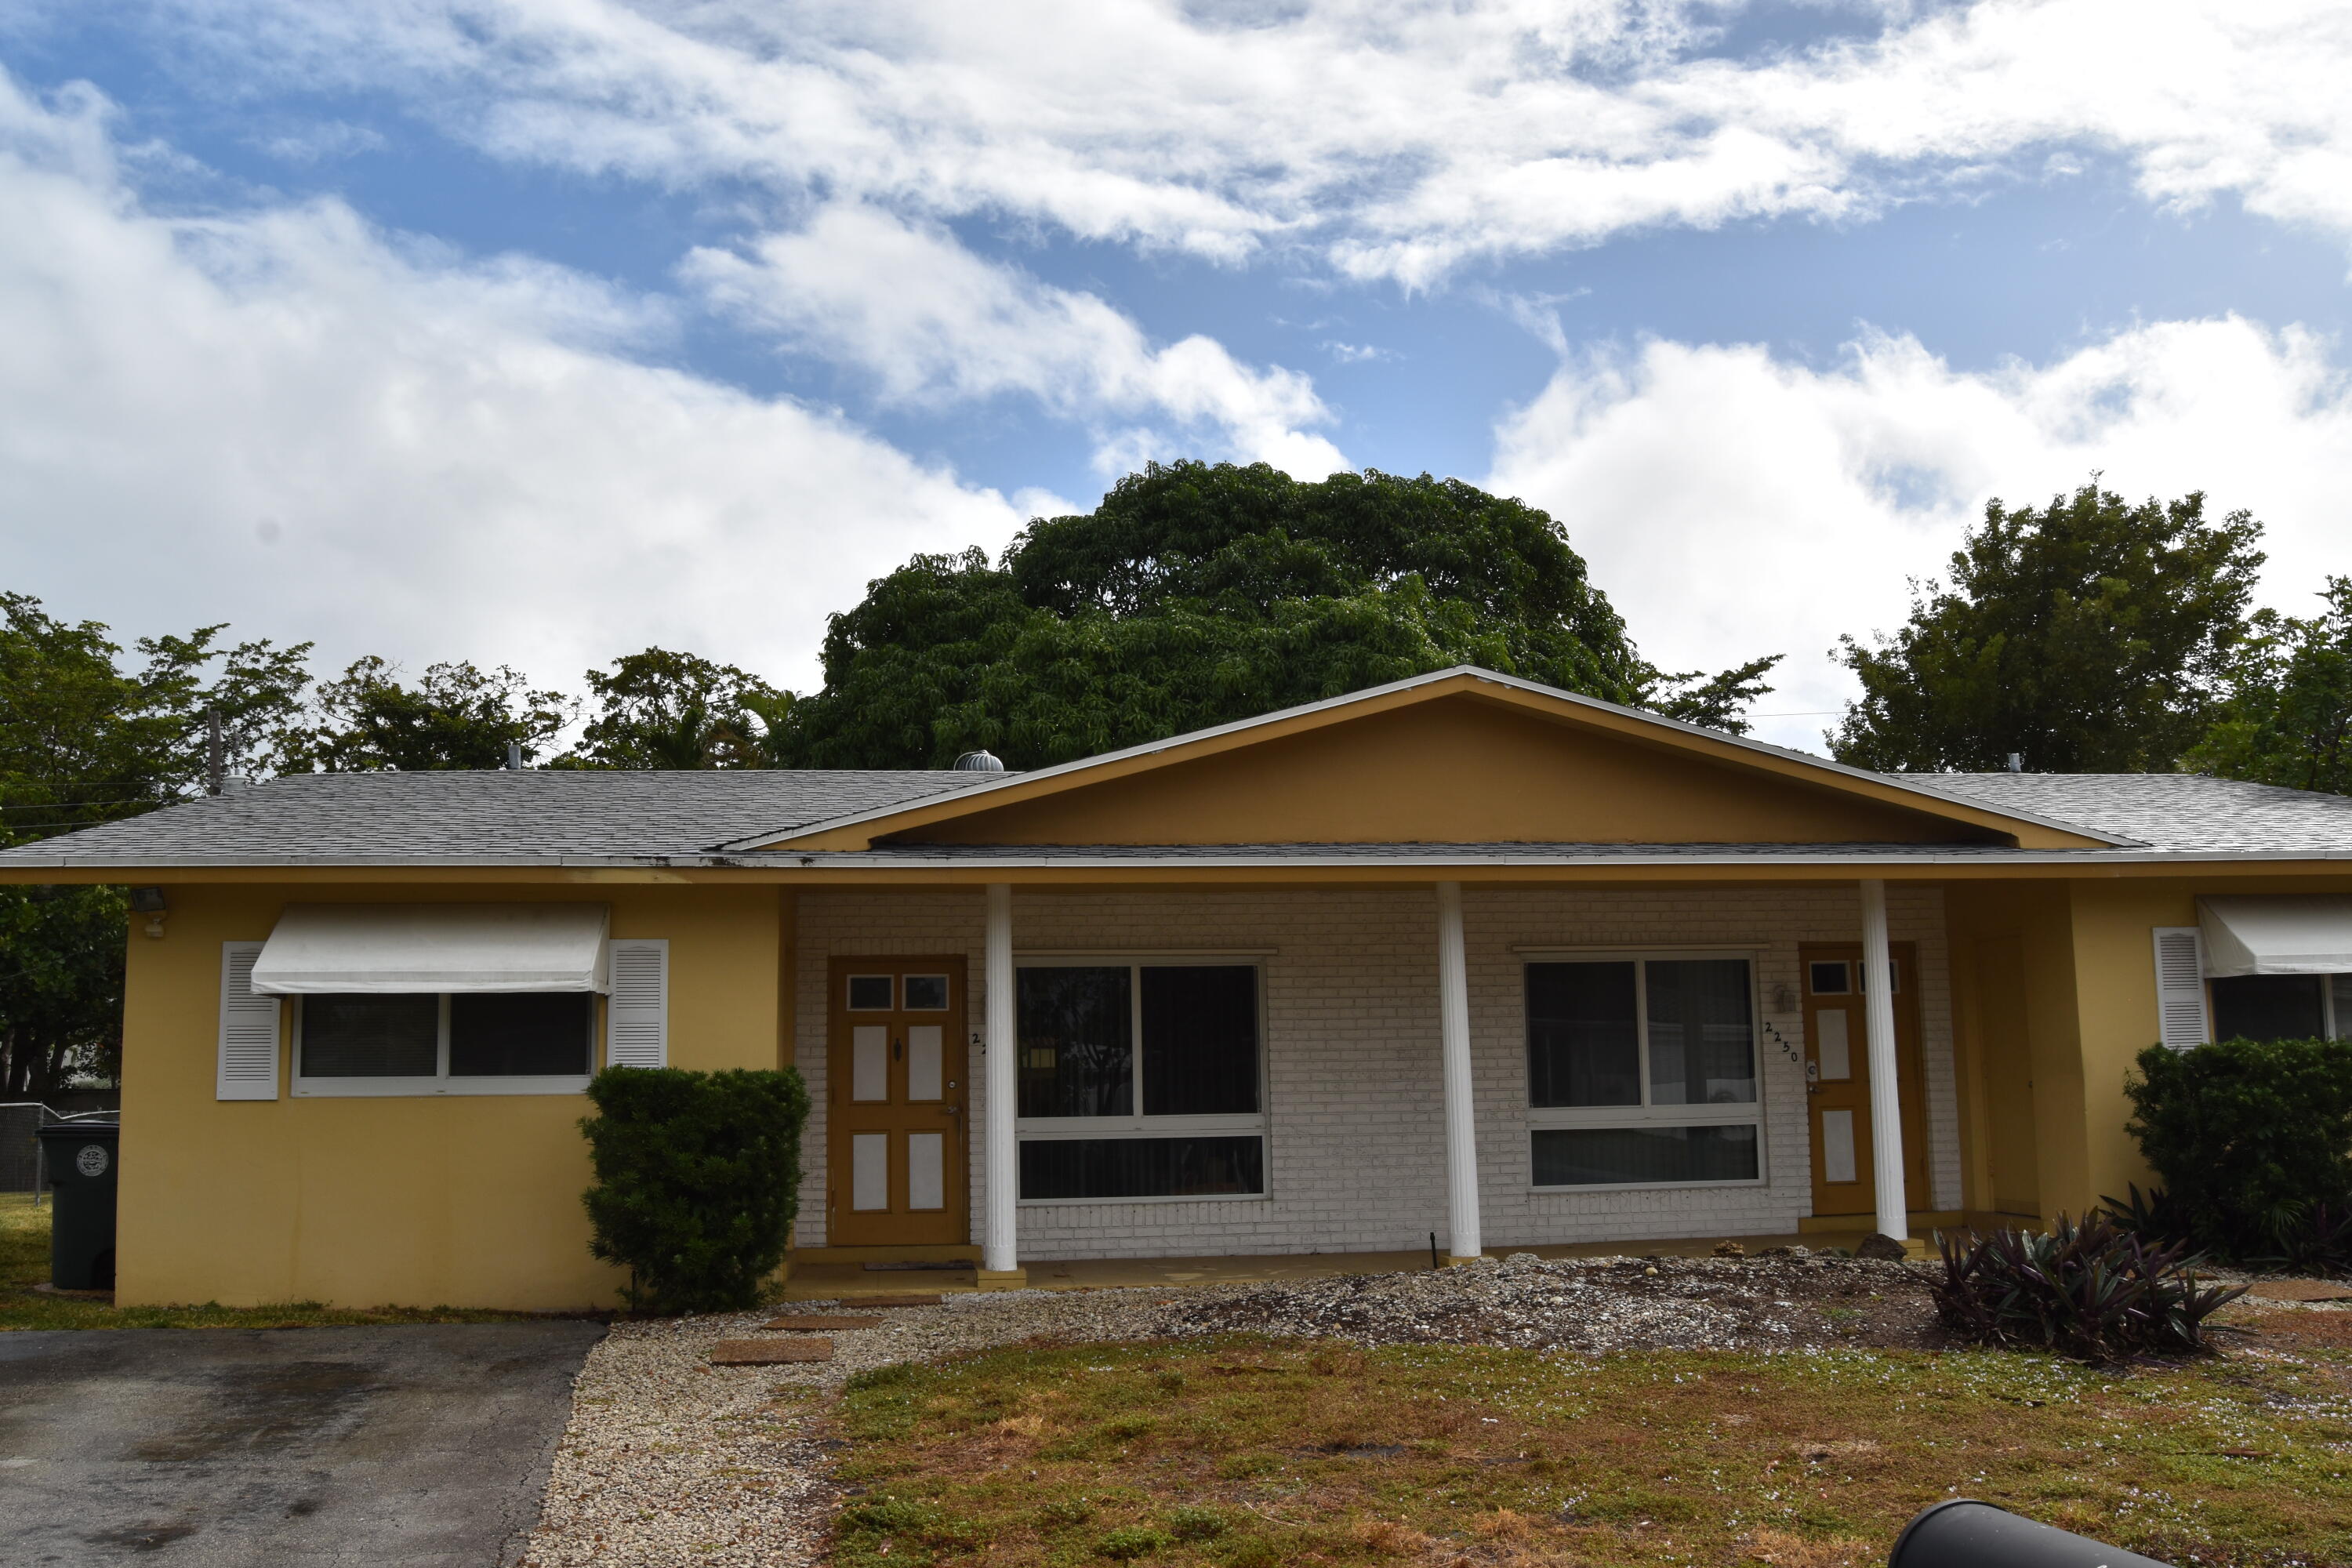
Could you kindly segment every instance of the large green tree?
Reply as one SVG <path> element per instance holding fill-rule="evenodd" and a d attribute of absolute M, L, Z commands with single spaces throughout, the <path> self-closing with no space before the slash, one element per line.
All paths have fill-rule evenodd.
<path fill-rule="evenodd" d="M 967 750 L 988 748 L 1016 767 L 1042 766 L 1468 662 L 1611 700 L 1735 729 L 1771 658 L 1707 679 L 1667 675 L 1644 663 L 1559 526 L 1542 511 L 1457 481 L 1350 472 L 1304 483 L 1266 466 L 1178 462 L 1122 479 L 1093 513 L 1034 521 L 994 564 L 980 552 L 920 557 L 873 584 L 861 605 L 833 618 L 824 649 L 824 689 L 793 704 L 775 751 L 789 766 L 938 767 Z"/>
<path fill-rule="evenodd" d="M 558 765 L 622 769 L 692 769 L 764 766 L 768 763 L 767 736 L 789 707 L 791 697 L 743 670 L 689 653 L 652 647 L 615 659 L 610 668 L 585 672 L 595 711 L 583 726 L 579 746 Z"/>
<path fill-rule="evenodd" d="M 360 772 L 372 771 L 490 770 L 504 767 L 509 742 L 520 746 L 526 763 L 538 759 L 577 713 L 577 700 L 558 691 L 531 689 L 526 678 L 507 666 L 486 671 L 467 661 L 431 664 L 413 684 L 403 680 L 397 666 L 371 655 L 355 661 L 338 679 L 320 683 L 316 696 L 317 724 L 303 743 L 286 758 L 290 771 Z"/>
<path fill-rule="evenodd" d="M 2330 576 L 2323 594 L 2324 610 L 2308 617 L 2283 616 L 2266 608 L 2252 616 L 2253 632 L 2230 677 L 2228 693 L 2207 736 L 2187 754 L 2188 765 L 2210 773 L 2304 789 L 2352 795 L 2352 577 Z"/>
<path fill-rule="evenodd" d="M 188 797 L 204 789 L 216 720 L 226 768 L 242 773 L 268 765 L 298 734 L 308 644 L 282 649 L 267 641 L 226 644 L 221 626 L 138 642 L 132 662 L 101 623 L 60 621 L 27 595 L 0 593 L 0 843 L 19 844 L 142 813 Z M 0 886 L 0 1099 L 44 1098 L 80 1073 L 111 1077 L 119 1060 L 121 990 L 126 924 L 121 889 L 106 886 Z"/>
<path fill-rule="evenodd" d="M 1847 636 L 1835 652 L 1864 688 L 1829 739 L 1833 755 L 1849 764 L 1895 771 L 1998 771 L 2014 752 L 2032 772 L 2168 771 L 2207 731 L 2247 625 L 2246 605 L 2261 563 L 2260 526 L 2243 510 L 2209 522 L 2202 494 L 2132 504 L 2099 486 L 2095 480 L 2038 510 L 1992 503 L 1949 561 L 1950 581 L 1916 584 L 1908 624 L 1868 647 Z"/>

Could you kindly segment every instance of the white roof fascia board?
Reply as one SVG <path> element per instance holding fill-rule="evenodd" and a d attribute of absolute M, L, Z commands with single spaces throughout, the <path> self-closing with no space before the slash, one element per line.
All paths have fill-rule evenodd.
<path fill-rule="evenodd" d="M 957 801 L 971 801 L 1017 784 L 1060 777 L 1304 716 L 1323 712 L 1457 678 L 1464 677 L 1627 718 L 1851 779 L 1890 787 L 1945 808 L 1955 807 L 2119 844 L 2130 844 L 2071 822 L 1989 805 L 1793 749 L 1783 748 L 1473 666 L 1456 666 L 1380 686 L 1041 769 L 1008 773 L 1003 779 L 956 794 Z M 716 850 L 750 849 L 789 837 L 850 826 L 898 815 L 941 798 L 933 796 L 733 839 L 712 847 Z"/>
<path fill-rule="evenodd" d="M 262 994 L 383 994 L 512 992 L 607 992 L 608 907 L 601 903 L 484 903 L 480 904 L 291 904 L 284 910 L 254 966 L 252 989 Z"/>
<path fill-rule="evenodd" d="M 2026 849 L 1961 847 L 1872 854 L 1814 854 L 1793 850 L 1698 855 L 1559 855 L 1232 856 L 1127 855 L 1089 857 L 1016 855 L 912 855 L 866 851 L 790 850 L 757 854 L 645 857 L 571 855 L 556 857 L 181 857 L 131 862 L 110 858 L 63 858 L 0 861 L 0 871 L 12 867 L 120 872 L 126 882 L 147 871 L 217 869 L 476 869 L 794 870 L 816 866 L 885 868 L 1184 866 L 1318 866 L 1785 864 L 1899 865 L 1941 862 L 1986 865 L 2256 864 L 2286 861 L 2352 861 L 2352 849 L 2292 847 L 2237 850 L 2137 848 Z"/>
<path fill-rule="evenodd" d="M 2352 973 L 2352 895 L 2253 895 L 2200 898 L 2198 902 L 2208 979 L 2254 975 L 2315 975 Z"/>

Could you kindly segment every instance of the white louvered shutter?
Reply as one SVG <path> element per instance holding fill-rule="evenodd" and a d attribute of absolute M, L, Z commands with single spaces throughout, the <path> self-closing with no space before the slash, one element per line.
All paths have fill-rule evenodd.
<path fill-rule="evenodd" d="M 2153 929 L 2161 1042 L 2175 1050 L 2184 1050 L 2210 1041 L 2202 965 L 2201 930 L 2197 926 Z"/>
<path fill-rule="evenodd" d="M 216 1099 L 222 1100 L 276 1100 L 278 1097 L 280 1004 L 278 997 L 256 994 L 251 987 L 251 973 L 265 943 L 257 942 L 230 942 L 222 943 L 221 992 L 216 1070 Z"/>
<path fill-rule="evenodd" d="M 609 944 L 609 994 L 607 1000 L 606 1066 L 656 1068 L 667 1066 L 667 940 L 615 941 Z"/>

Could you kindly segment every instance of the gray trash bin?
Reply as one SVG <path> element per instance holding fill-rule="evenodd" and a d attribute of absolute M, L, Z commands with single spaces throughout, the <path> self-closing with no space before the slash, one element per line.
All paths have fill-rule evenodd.
<path fill-rule="evenodd" d="M 91 1121 L 60 1121 L 38 1129 L 46 1175 L 53 1194 L 51 1283 L 59 1289 L 112 1289 L 115 1271 L 119 1125 Z"/>

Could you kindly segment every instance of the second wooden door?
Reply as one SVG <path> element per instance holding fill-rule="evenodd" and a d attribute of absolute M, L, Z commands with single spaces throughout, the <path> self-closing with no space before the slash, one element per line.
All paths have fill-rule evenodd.
<path fill-rule="evenodd" d="M 1871 1124 L 1873 1086 L 1868 1056 L 1860 945 L 1804 945 L 1800 951 L 1806 1038 L 1806 1067 L 1815 1215 L 1874 1215 L 1876 1202 Z M 1895 981 L 1894 1006 L 1907 1202 L 1912 1210 L 1930 1208 L 1914 944 L 1895 942 L 1890 945 Z"/>

